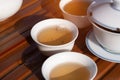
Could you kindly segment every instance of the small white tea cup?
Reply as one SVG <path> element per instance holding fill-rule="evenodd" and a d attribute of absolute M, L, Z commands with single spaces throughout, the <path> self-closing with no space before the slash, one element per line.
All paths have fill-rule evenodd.
<path fill-rule="evenodd" d="M 81 64 L 86 67 L 89 71 L 90 72 L 90 76 L 89 80 L 93 80 L 95 77 L 97 73 L 97 65 L 96 64 L 92 59 L 85 55 L 80 53 L 74 52 L 61 52 L 63 53 L 59 53 L 51 56 L 43 63 L 41 70 L 42 70 L 42 74 L 45 79 L 46 80 L 50 80 L 50 74 L 53 69 L 57 66 L 62 64 L 69 63 Z"/>
<path fill-rule="evenodd" d="M 60 0 L 59 6 L 61 11 L 62 11 L 62 13 L 65 19 L 69 20 L 76 24 L 79 29 L 82 29 L 91 25 L 91 23 L 89 21 L 87 17 L 87 15 L 82 16 L 84 15 L 77 16 L 79 15 L 74 15 L 69 13 L 64 10 L 65 5 L 72 1 L 73 0 Z M 90 3 L 94 0 L 76 0 L 79 1 L 85 1 Z M 86 12 L 87 14 L 87 11 Z"/>
<path fill-rule="evenodd" d="M 79 34 L 78 29 L 75 24 L 74 24 L 71 22 L 67 20 L 55 18 L 51 18 L 53 19 L 47 19 L 39 22 L 35 25 L 33 27 L 31 31 L 31 34 L 32 38 L 38 45 L 39 50 L 45 55 L 48 56 L 52 55 L 59 52 L 67 51 L 71 51 L 74 45 L 76 38 L 77 40 L 78 34 Z M 52 26 L 55 26 L 53 25 L 59 26 L 59 27 L 67 29 L 72 32 L 73 36 L 71 41 L 67 43 L 59 45 L 49 45 L 41 43 L 37 40 L 38 33 L 44 29 L 48 28 Z"/>

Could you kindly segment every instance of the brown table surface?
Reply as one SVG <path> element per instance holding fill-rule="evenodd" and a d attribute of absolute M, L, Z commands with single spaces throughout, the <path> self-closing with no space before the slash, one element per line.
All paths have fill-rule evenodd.
<path fill-rule="evenodd" d="M 24 0 L 23 4 L 20 10 L 14 15 L 8 19 L 2 22 L 0 22 L 0 79 L 5 80 L 44 80 L 41 74 L 41 66 L 44 61 L 47 57 L 43 56 L 39 50 L 37 49 L 36 44 L 31 38 L 30 33 L 30 31 L 34 24 L 35 24 L 39 21 L 49 18 L 63 18 L 61 13 L 58 7 L 58 4 L 59 0 Z M 97 75 L 94 80 L 120 80 L 120 64 L 116 63 L 109 62 L 101 59 L 93 55 L 87 48 L 85 44 L 85 39 L 86 35 L 88 32 L 92 27 L 88 27 L 85 29 L 79 30 L 79 36 L 76 42 L 72 51 L 79 52 L 88 56 L 92 58 L 96 63 L 98 67 L 98 71 Z"/>

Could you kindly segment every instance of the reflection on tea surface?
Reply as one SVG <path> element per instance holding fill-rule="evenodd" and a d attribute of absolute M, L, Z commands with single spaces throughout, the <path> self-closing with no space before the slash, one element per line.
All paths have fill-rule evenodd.
<path fill-rule="evenodd" d="M 53 26 L 48 28 L 47 28 L 43 30 L 40 32 L 39 31 L 38 37 L 38 41 L 44 44 L 49 45 L 59 45 L 67 43 L 71 41 L 73 36 L 72 32 L 65 28 L 62 28 L 58 26 Z"/>
<path fill-rule="evenodd" d="M 86 1 L 85 1 L 74 0 L 70 2 L 64 6 L 64 9 L 66 12 L 71 14 L 74 15 L 82 16 L 87 15 L 87 9 L 90 4 L 90 2 Z"/>
<path fill-rule="evenodd" d="M 55 67 L 51 72 L 50 76 L 50 80 L 89 80 L 90 74 L 89 70 L 84 66 L 80 64 L 72 63 L 64 63 L 66 64 L 62 64 Z"/>

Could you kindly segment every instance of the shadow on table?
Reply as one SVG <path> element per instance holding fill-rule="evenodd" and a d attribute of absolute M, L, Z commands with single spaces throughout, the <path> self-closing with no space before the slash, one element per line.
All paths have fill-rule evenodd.
<path fill-rule="evenodd" d="M 92 26 L 88 26 L 88 27 L 81 29 L 79 29 L 79 35 L 76 41 L 76 43 L 77 47 L 84 53 L 89 51 L 88 50 L 85 43 L 85 40 L 88 33 L 92 28 Z"/>
<path fill-rule="evenodd" d="M 32 39 L 30 35 L 30 31 L 33 26 L 38 22 L 42 20 L 47 19 L 48 17 L 41 15 L 42 16 L 36 15 L 30 15 L 32 16 L 28 16 L 23 18 L 17 22 L 16 22 L 15 26 L 15 30 L 21 34 L 21 35 L 25 37 L 25 38 L 29 44 L 29 48 L 28 46 L 27 49 L 25 49 L 22 55 L 22 60 L 23 64 L 26 64 L 24 65 L 32 71 L 31 77 L 32 76 L 34 76 L 35 75 L 38 79 L 43 80 L 44 80 L 41 73 L 41 67 L 44 61 L 47 57 L 44 56 L 44 54 L 43 56 L 39 50 L 38 51 L 37 45 Z"/>

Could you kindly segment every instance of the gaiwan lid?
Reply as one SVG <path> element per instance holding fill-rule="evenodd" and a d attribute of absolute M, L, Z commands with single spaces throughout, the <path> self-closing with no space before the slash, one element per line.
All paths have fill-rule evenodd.
<path fill-rule="evenodd" d="M 90 11 L 91 12 L 90 19 L 97 24 L 98 24 L 103 27 L 113 31 L 117 31 L 120 32 L 120 0 L 118 0 L 106 1 L 106 2 L 102 0 L 99 0 L 97 3 L 97 0 L 93 2 L 90 6 L 88 10 L 88 13 Z"/>

